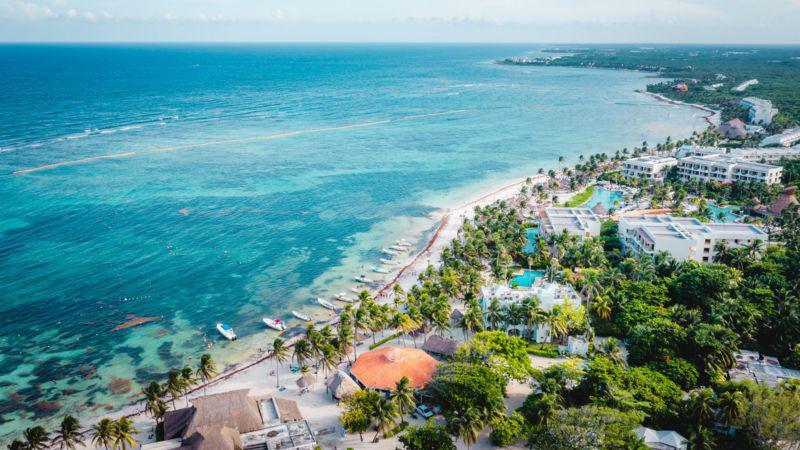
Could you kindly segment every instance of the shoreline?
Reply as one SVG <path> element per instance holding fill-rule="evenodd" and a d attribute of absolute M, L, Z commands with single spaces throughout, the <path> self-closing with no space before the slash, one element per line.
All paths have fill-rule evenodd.
<path fill-rule="evenodd" d="M 638 90 L 637 92 L 650 96 L 662 102 L 673 105 L 684 106 L 700 110 L 709 113 L 705 116 L 703 118 L 709 126 L 719 126 L 721 121 L 721 112 L 710 108 L 700 104 L 692 103 L 688 103 L 681 101 L 671 99 L 661 94 L 650 92 L 643 90 Z"/>

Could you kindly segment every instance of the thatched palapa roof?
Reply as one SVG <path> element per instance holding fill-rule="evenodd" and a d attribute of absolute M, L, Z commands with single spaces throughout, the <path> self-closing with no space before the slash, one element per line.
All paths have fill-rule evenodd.
<path fill-rule="evenodd" d="M 180 437 L 184 439 L 183 447 L 195 450 L 233 450 L 242 448 L 239 434 L 260 430 L 263 426 L 263 421 L 256 400 L 248 396 L 249 388 L 232 391 L 200 397 L 192 400 L 192 406 L 178 410 L 168 412 L 164 419 L 165 439 L 171 439 Z"/>
<path fill-rule="evenodd" d="M 433 333 L 426 341 L 423 345 L 423 349 L 428 352 L 440 355 L 451 356 L 458 350 L 459 343 L 453 339 L 440 336 Z"/>
<path fill-rule="evenodd" d="M 355 381 L 348 375 L 341 370 L 338 370 L 329 380 L 327 386 L 334 398 L 341 399 L 358 391 L 361 389 Z"/>

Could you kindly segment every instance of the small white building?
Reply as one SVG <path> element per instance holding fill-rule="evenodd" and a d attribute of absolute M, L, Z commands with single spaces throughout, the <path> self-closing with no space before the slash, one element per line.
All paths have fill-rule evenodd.
<path fill-rule="evenodd" d="M 690 156 L 725 155 L 735 158 L 755 162 L 771 164 L 779 163 L 783 159 L 800 159 L 800 147 L 784 148 L 733 148 L 731 149 L 718 147 L 689 145 L 688 144 L 679 148 L 674 155 L 678 158 L 682 158 Z"/>
<path fill-rule="evenodd" d="M 669 430 L 656 430 L 645 427 L 639 427 L 633 431 L 644 443 L 649 449 L 658 450 L 687 450 L 690 441 L 675 431 Z"/>
<path fill-rule="evenodd" d="M 773 165 L 759 163 L 726 155 L 712 154 L 703 156 L 692 156 L 680 159 L 678 163 L 677 175 L 684 180 L 698 180 L 724 183 L 735 182 L 746 182 L 751 181 L 772 184 L 781 182 L 782 167 Z"/>
<path fill-rule="evenodd" d="M 748 108 L 748 121 L 755 124 L 760 124 L 767 125 L 771 123 L 774 116 L 778 113 L 777 109 L 773 107 L 771 101 L 754 97 L 745 97 L 740 102 L 740 106 Z"/>
<path fill-rule="evenodd" d="M 586 238 L 600 235 L 601 225 L 601 221 L 599 216 L 589 208 L 549 207 L 539 213 L 538 223 L 539 225 L 539 232 L 545 236 L 561 234 L 565 230 L 571 234 L 577 235 L 582 240 Z"/>
<path fill-rule="evenodd" d="M 622 164 L 622 171 L 626 179 L 640 178 L 658 182 L 662 182 L 670 168 L 678 164 L 677 159 L 671 157 L 649 156 L 626 159 Z"/>
<path fill-rule="evenodd" d="M 490 325 L 485 318 L 487 310 L 494 299 L 498 300 L 501 306 L 506 307 L 511 304 L 521 304 L 526 297 L 537 297 L 540 302 L 539 306 L 545 311 L 550 311 L 557 305 L 568 303 L 574 308 L 579 308 L 581 304 L 581 298 L 571 285 L 563 285 L 556 283 L 544 283 L 527 289 L 513 289 L 503 284 L 497 284 L 481 288 L 481 307 L 483 311 L 485 326 Z M 538 343 L 551 342 L 551 332 L 548 323 L 538 323 L 533 326 L 531 339 Z M 511 334 L 524 335 L 527 331 L 527 323 L 525 322 L 507 328 Z"/>
<path fill-rule="evenodd" d="M 800 127 L 796 127 L 794 128 L 788 129 L 781 133 L 776 135 L 770 136 L 764 139 L 758 146 L 762 147 L 779 146 L 784 147 L 788 147 L 792 146 L 798 142 L 800 142 Z"/>
<path fill-rule="evenodd" d="M 704 223 L 693 217 L 674 217 L 670 215 L 646 215 L 633 217 L 622 216 L 619 221 L 619 236 L 625 248 L 637 254 L 643 253 L 651 256 L 661 251 L 667 252 L 678 261 L 691 260 L 701 262 L 713 262 L 715 254 L 714 246 L 720 241 L 729 247 L 738 247 L 750 244 L 757 240 L 766 241 L 768 236 L 762 229 L 751 224 L 735 223 Z"/>

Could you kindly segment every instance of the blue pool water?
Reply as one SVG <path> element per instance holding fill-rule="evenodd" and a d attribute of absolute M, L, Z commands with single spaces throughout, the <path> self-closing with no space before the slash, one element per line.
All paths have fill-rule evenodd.
<path fill-rule="evenodd" d="M 543 278 L 545 274 L 543 271 L 535 270 L 531 270 L 525 269 L 522 274 L 518 274 L 513 276 L 510 282 L 513 287 L 515 285 L 521 287 L 532 287 L 538 278 Z"/>
<path fill-rule="evenodd" d="M 590 208 L 599 203 L 608 211 L 612 208 L 619 209 L 623 204 L 623 194 L 621 191 L 595 188 L 592 197 L 583 205 Z"/>
<path fill-rule="evenodd" d="M 523 248 L 523 252 L 530 254 L 535 252 L 536 248 L 536 238 L 538 234 L 538 227 L 533 227 L 525 230 L 526 236 L 526 242 Z"/>
<path fill-rule="evenodd" d="M 711 221 L 730 223 L 734 222 L 741 217 L 738 213 L 742 209 L 738 206 L 732 205 L 724 206 L 720 206 L 710 204 L 706 206 L 711 213 Z"/>
<path fill-rule="evenodd" d="M 195 363 L 208 348 L 220 367 L 241 361 L 270 343 L 276 333 L 265 329 L 260 317 L 281 317 L 298 326 L 288 312 L 296 308 L 319 320 L 332 317 L 313 300 L 352 288 L 352 277 L 377 264 L 381 249 L 404 237 L 422 242 L 437 224 L 431 214 L 542 168 L 556 168 L 559 155 L 574 164 L 578 156 L 685 136 L 705 127 L 701 111 L 663 103 L 634 91 L 657 79 L 639 72 L 547 67 L 518 67 L 495 65 L 492 61 L 533 51 L 528 45 L 195 45 L 0 45 L 0 287 L 0 440 L 36 423 L 50 427 L 66 412 L 89 418 L 139 398 L 140 388 L 151 380 L 162 380 L 168 369 Z M 213 327 L 224 319 L 241 338 L 228 343 Z M 16 171 L 77 160 L 86 162 L 11 176 Z M 133 328 L 117 328 L 136 317 L 152 319 Z M 112 392 L 108 385 L 132 384 L 128 392 Z"/>

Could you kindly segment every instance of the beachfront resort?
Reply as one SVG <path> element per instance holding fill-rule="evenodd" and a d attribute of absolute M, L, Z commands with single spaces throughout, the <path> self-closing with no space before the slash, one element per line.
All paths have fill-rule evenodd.
<path fill-rule="evenodd" d="M 237 367 L 221 367 L 206 353 L 153 379 L 130 406 L 83 422 L 67 415 L 55 431 L 30 426 L 8 448 L 31 450 L 51 447 L 162 450 L 272 450 L 371 449 L 440 450 L 505 448 L 566 449 L 646 448 L 679 450 L 721 448 L 762 449 L 797 448 L 800 443 L 800 333 L 798 329 L 800 254 L 800 151 L 796 129 L 769 132 L 780 113 L 770 100 L 749 96 L 738 101 L 746 114 L 686 139 L 585 156 L 538 171 L 530 177 L 444 213 L 427 242 L 412 242 L 397 236 L 388 243 L 372 243 L 372 268 L 346 275 L 350 290 L 309 299 L 333 318 L 322 319 L 316 310 L 291 310 L 301 325 L 291 327 L 283 317 L 263 317 L 263 346 L 255 358 Z M 712 91 L 752 92 L 762 84 L 740 79 L 733 84 L 680 80 L 672 89 L 687 94 L 703 83 Z M 217 323 L 218 339 L 236 341 L 235 323 Z M 132 328 L 147 322 L 134 318 L 124 325 Z M 515 65 L 538 61 L 528 57 L 512 60 Z"/>

